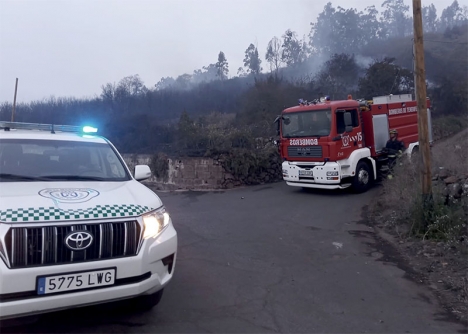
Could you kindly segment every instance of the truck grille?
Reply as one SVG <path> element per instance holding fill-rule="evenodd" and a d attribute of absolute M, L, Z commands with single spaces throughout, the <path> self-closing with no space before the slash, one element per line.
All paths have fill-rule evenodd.
<path fill-rule="evenodd" d="M 5 247 L 11 268 L 21 268 L 34 266 L 64 264 L 79 262 L 98 260 L 103 260 L 120 257 L 136 256 L 141 238 L 141 227 L 137 221 L 128 221 L 126 222 L 120 222 L 93 224 L 79 224 L 63 226 L 33 227 L 14 227 L 10 228 L 5 237 Z M 89 247 L 81 251 L 73 251 L 66 246 L 65 239 L 70 232 L 83 230 L 90 232 L 93 236 L 93 242 Z"/>
<path fill-rule="evenodd" d="M 321 158 L 322 156 L 322 147 L 320 146 L 289 146 L 288 149 L 288 156 L 291 157 L 302 157 Z"/>

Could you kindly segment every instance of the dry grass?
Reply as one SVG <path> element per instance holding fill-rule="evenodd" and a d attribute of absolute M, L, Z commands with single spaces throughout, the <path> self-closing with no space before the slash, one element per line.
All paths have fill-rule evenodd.
<path fill-rule="evenodd" d="M 395 169 L 395 177 L 390 180 L 385 180 L 383 192 L 380 201 L 374 208 L 374 215 L 380 215 L 387 225 L 394 227 L 401 237 L 402 232 L 419 236 L 425 239 L 433 239 L 451 241 L 463 240 L 467 239 L 468 202 L 468 190 L 465 186 L 468 182 L 468 130 L 464 130 L 453 137 L 437 143 L 431 150 L 433 178 L 433 211 L 428 211 L 424 209 L 421 191 L 419 164 L 418 159 L 409 160 L 403 159 Z M 458 182 L 463 190 L 461 197 L 452 196 L 449 188 L 456 185 L 447 186 L 443 180 L 447 175 L 457 177 Z"/>
<path fill-rule="evenodd" d="M 433 173 L 436 174 L 440 172 L 440 168 L 448 169 L 449 173 L 456 176 L 468 178 L 468 131 L 464 130 L 449 139 L 437 143 L 432 151 L 432 159 Z"/>
<path fill-rule="evenodd" d="M 468 155 L 468 128 L 448 139 L 438 141 L 432 149 L 433 191 L 433 211 L 429 214 L 423 211 L 418 161 L 413 162 L 405 161 L 402 166 L 397 166 L 395 173 L 395 178 L 383 182 L 384 187 L 379 202 L 370 208 L 371 220 L 391 234 L 400 238 L 394 243 L 398 250 L 408 258 L 413 269 L 425 277 L 437 293 L 445 308 L 450 310 L 457 318 L 465 320 L 468 314 L 468 269 L 466 259 L 468 255 L 468 186 Z M 444 181 L 446 176 L 455 176 L 463 190 L 461 196 L 452 196 Z M 439 287 L 443 281 L 443 289 Z"/>

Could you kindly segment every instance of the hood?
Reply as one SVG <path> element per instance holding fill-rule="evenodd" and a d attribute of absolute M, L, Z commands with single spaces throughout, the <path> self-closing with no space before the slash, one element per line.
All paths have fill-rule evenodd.
<path fill-rule="evenodd" d="M 2 182 L 0 186 L 0 221 L 8 223 L 64 221 L 114 218 L 135 217 L 163 206 L 160 198 L 151 190 L 137 181 L 131 180 L 123 182 Z"/>

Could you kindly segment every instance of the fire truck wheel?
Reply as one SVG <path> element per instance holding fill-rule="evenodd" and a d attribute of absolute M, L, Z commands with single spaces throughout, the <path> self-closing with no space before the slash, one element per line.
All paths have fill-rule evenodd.
<path fill-rule="evenodd" d="M 369 166 L 366 162 L 362 161 L 360 161 L 357 165 L 356 169 L 356 173 L 353 180 L 352 186 L 354 191 L 360 193 L 364 192 L 368 190 L 371 184 L 372 176 Z"/>

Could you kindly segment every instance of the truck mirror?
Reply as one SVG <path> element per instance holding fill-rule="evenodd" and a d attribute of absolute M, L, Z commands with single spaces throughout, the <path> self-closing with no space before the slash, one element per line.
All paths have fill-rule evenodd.
<path fill-rule="evenodd" d="M 281 115 L 279 116 L 277 116 L 274 122 L 276 126 L 276 129 L 277 135 L 280 135 L 280 121 L 282 117 Z"/>

